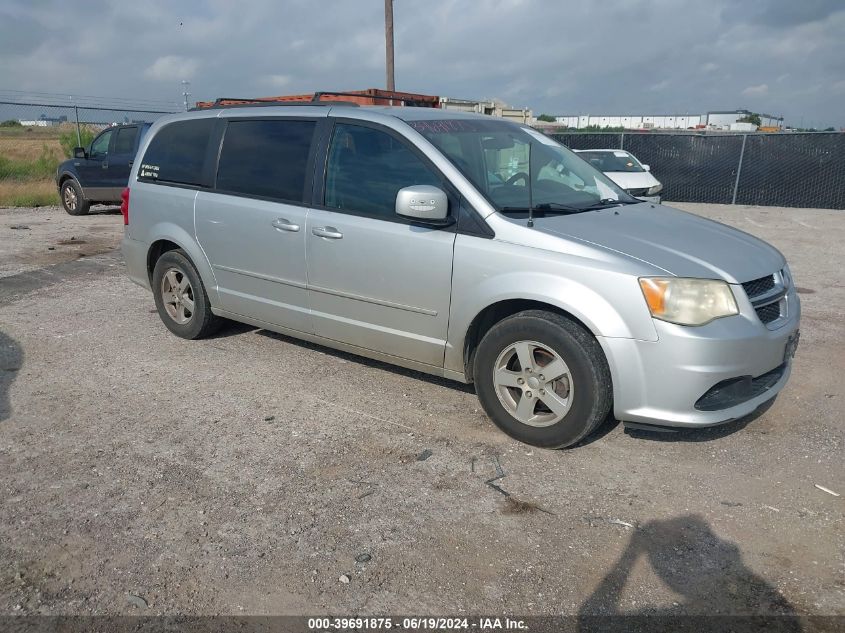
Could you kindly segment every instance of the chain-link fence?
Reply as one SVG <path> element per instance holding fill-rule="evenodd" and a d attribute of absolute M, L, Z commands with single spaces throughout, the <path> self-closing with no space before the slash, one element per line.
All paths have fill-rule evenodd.
<path fill-rule="evenodd" d="M 663 183 L 662 197 L 668 201 L 677 201 L 797 207 L 845 209 L 845 132 L 818 133 L 740 134 L 637 132 L 618 133 L 574 133 L 552 134 L 553 138 L 573 149 L 625 149 L 649 166 L 657 179 Z"/>
<path fill-rule="evenodd" d="M 164 115 L 176 111 L 176 108 L 164 109 L 124 106 L 119 101 L 113 106 L 62 104 L 14 99 L 0 100 L 0 206 L 34 206 L 59 203 L 54 178 L 58 164 L 72 155 L 75 146 L 88 146 L 98 132 L 110 125 L 137 122 L 151 122 Z"/>

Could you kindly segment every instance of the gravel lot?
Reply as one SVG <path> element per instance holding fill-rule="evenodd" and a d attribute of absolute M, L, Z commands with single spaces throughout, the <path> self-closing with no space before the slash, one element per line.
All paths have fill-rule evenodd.
<path fill-rule="evenodd" d="M 152 296 L 126 279 L 117 247 L 123 224 L 115 210 L 76 219 L 55 208 L 0 210 L 0 614 L 187 614 L 308 613 L 359 614 L 770 613 L 845 614 L 844 497 L 824 493 L 815 483 L 844 495 L 845 293 L 840 261 L 845 232 L 842 211 L 678 204 L 759 235 L 785 252 L 801 290 L 805 317 L 792 381 L 772 406 L 754 419 L 711 430 L 664 434 L 626 433 L 620 424 L 607 424 L 582 447 L 561 451 L 534 450 L 504 437 L 483 415 L 471 388 L 355 357 L 245 326 L 233 325 L 211 340 L 187 342 L 170 335 L 155 312 Z"/>

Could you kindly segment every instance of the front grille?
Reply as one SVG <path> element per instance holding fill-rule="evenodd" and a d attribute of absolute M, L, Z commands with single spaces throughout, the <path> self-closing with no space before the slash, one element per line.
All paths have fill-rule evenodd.
<path fill-rule="evenodd" d="M 636 197 L 647 196 L 649 188 L 633 188 L 631 189 L 627 189 L 627 192 L 631 195 Z"/>
<path fill-rule="evenodd" d="M 751 300 L 771 290 L 775 287 L 775 282 L 774 275 L 769 275 L 757 279 L 742 283 L 742 285 L 746 293 Z"/>
<path fill-rule="evenodd" d="M 779 302 L 776 302 L 755 308 L 755 312 L 763 323 L 766 324 L 770 323 L 776 320 L 780 317 L 780 309 Z"/>
<path fill-rule="evenodd" d="M 722 381 L 707 391 L 694 405 L 697 410 L 706 411 L 716 411 L 732 407 L 763 394 L 774 386 L 782 378 L 788 364 L 784 363 L 776 368 L 758 377 L 744 376 Z"/>

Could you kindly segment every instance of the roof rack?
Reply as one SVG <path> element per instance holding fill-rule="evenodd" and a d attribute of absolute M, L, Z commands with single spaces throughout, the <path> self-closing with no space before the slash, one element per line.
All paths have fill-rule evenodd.
<path fill-rule="evenodd" d="M 292 105 L 308 105 L 329 106 L 333 104 L 344 106 L 371 106 L 380 103 L 386 103 L 390 105 L 425 107 L 439 107 L 439 96 L 409 93 L 370 88 L 365 90 L 355 91 L 319 91 L 312 93 L 263 97 L 232 98 L 222 97 L 213 101 L 197 102 L 194 109 L 203 110 L 221 108 L 262 106 L 287 104 Z"/>
<path fill-rule="evenodd" d="M 322 96 L 344 96 L 377 100 L 387 101 L 391 103 L 396 102 L 400 102 L 407 106 L 431 106 L 421 99 L 412 97 L 402 97 L 391 95 L 379 95 L 374 93 L 374 91 L 349 92 L 337 91 L 320 91 L 315 93 L 310 103 L 322 103 L 320 100 Z M 336 100 L 329 103 L 341 103 Z"/>
<path fill-rule="evenodd" d="M 188 110 L 193 111 L 216 109 L 224 109 L 249 107 L 288 106 L 336 106 L 359 107 L 359 104 L 353 102 L 336 100 L 323 102 L 311 100 L 312 101 L 271 101 L 265 98 L 237 98 L 221 97 L 216 99 L 211 105 L 205 106 L 196 106 Z"/>

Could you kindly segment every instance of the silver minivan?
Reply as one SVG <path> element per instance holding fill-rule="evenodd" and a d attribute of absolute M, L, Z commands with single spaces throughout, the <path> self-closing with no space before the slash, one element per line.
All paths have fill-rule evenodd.
<path fill-rule="evenodd" d="M 225 318 L 473 385 L 486 412 L 499 428 L 520 441 L 545 448 L 576 444 L 610 415 L 629 424 L 703 428 L 748 415 L 784 388 L 798 339 L 800 306 L 786 260 L 775 248 L 741 231 L 675 209 L 637 200 L 567 149 L 530 127 L 486 116 L 412 107 L 354 107 L 350 104 L 323 104 L 223 107 L 170 116 L 156 121 L 139 149 L 124 197 L 125 236 L 122 245 L 130 279 L 151 290 L 163 323 L 177 336 L 194 339 L 211 334 Z"/>

